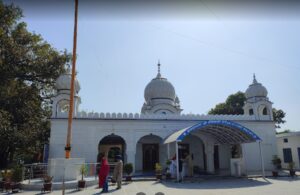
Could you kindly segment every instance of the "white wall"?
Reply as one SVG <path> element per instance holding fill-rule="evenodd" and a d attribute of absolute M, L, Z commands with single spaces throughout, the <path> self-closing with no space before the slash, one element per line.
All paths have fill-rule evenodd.
<path fill-rule="evenodd" d="M 153 134 L 163 138 L 167 137 L 171 133 L 195 124 L 202 121 L 196 120 L 149 119 L 108 119 L 81 118 L 73 120 L 72 139 L 72 145 L 71 157 L 78 158 L 85 158 L 85 162 L 96 162 L 97 153 L 99 141 L 106 136 L 114 133 L 114 134 L 122 137 L 126 143 L 126 154 L 125 158 L 127 162 L 131 162 L 136 165 L 137 170 L 141 167 L 139 160 L 135 160 L 141 156 L 140 150 L 136 150 L 137 142 L 145 135 Z M 274 123 L 269 121 L 235 121 L 247 127 L 257 134 L 263 140 L 262 144 L 264 157 L 265 161 L 264 161 L 266 169 L 272 169 L 271 159 L 274 154 L 277 154 L 277 150 Z M 49 158 L 53 158 L 64 157 L 64 148 L 66 139 L 67 125 L 67 118 L 57 119 L 51 119 L 51 130 Z M 244 150 L 243 152 L 246 163 L 247 170 L 259 170 L 261 169 L 259 157 L 258 143 L 252 143 L 250 144 L 245 144 Z M 196 164 L 203 166 L 203 161 L 196 156 L 202 157 L 201 153 L 202 151 L 200 142 L 191 140 L 191 144 L 195 144 L 195 147 L 190 147 L 191 151 L 194 155 Z M 160 159 L 162 165 L 164 165 L 167 158 L 166 146 L 160 150 L 162 152 Z M 174 144 L 170 144 L 170 158 L 175 154 Z M 228 162 L 222 161 L 220 165 L 227 168 Z"/>
<path fill-rule="evenodd" d="M 277 140 L 278 151 L 278 155 L 282 162 L 282 167 L 284 168 L 288 168 L 288 163 L 284 163 L 283 150 L 283 148 L 291 148 L 292 154 L 292 158 L 295 163 L 295 167 L 296 169 L 300 169 L 300 165 L 299 158 L 300 158 L 298 152 L 298 148 L 300 148 L 300 135 L 288 135 L 286 136 L 278 137 Z M 288 142 L 286 143 L 284 142 L 284 138 L 287 138 L 288 140 Z"/>

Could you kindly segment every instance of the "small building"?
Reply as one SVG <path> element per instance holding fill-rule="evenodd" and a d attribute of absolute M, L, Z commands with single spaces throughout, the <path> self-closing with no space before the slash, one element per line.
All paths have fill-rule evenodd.
<path fill-rule="evenodd" d="M 300 132 L 290 132 L 288 133 L 284 133 L 278 134 L 276 135 L 277 139 L 278 155 L 278 156 L 282 161 L 282 167 L 287 169 L 290 162 L 294 162 L 295 164 L 295 169 L 300 169 Z"/>
<path fill-rule="evenodd" d="M 275 130 L 275 125 L 272 114 L 272 104 L 269 100 L 267 90 L 262 84 L 257 82 L 255 77 L 245 92 L 246 98 L 243 115 L 215 115 L 193 114 L 182 114 L 181 102 L 175 91 L 175 87 L 160 73 L 160 64 L 158 64 L 158 73 L 146 86 L 144 92 L 145 101 L 141 107 L 141 113 L 104 113 L 93 112 L 87 113 L 79 110 L 80 99 L 79 94 L 80 88 L 79 81 L 75 81 L 74 112 L 74 117 L 72 131 L 72 158 L 84 158 L 86 162 L 93 163 L 97 162 L 97 155 L 101 152 L 105 153 L 109 161 L 113 161 L 116 154 L 121 154 L 125 163 L 132 163 L 135 171 L 154 171 L 155 163 L 159 163 L 165 168 L 166 160 L 171 158 L 178 152 L 179 159 L 185 153 L 192 154 L 194 167 L 204 172 L 217 173 L 223 171 L 232 172 L 233 163 L 241 165 L 241 173 L 246 174 L 250 171 L 261 171 L 264 167 L 268 170 L 272 169 L 271 162 L 273 155 L 277 155 L 277 150 Z M 60 76 L 56 82 L 57 93 L 53 100 L 51 124 L 50 145 L 49 158 L 63 158 L 67 130 L 71 73 L 67 73 Z"/>

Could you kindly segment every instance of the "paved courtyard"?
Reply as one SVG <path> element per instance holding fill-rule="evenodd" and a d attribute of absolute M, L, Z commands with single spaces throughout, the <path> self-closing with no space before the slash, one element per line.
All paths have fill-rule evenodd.
<path fill-rule="evenodd" d="M 198 194 L 217 195 L 221 194 L 224 195 L 258 195 L 262 194 L 281 195 L 293 195 L 300 194 L 300 178 L 281 177 L 277 179 L 270 179 L 268 178 L 264 180 L 263 178 L 245 179 L 222 179 L 206 180 L 198 181 L 193 183 L 189 182 L 180 183 L 170 182 L 141 181 L 129 183 L 124 183 L 124 184 L 121 190 L 115 190 L 115 186 L 109 186 L 109 193 L 105 194 L 118 195 L 134 195 L 139 192 L 143 192 L 147 195 L 153 195 L 158 192 L 162 192 L 167 195 L 200 195 Z M 66 190 L 65 194 L 70 194 L 79 195 L 88 194 L 95 195 L 100 194 L 101 190 L 96 188 L 96 186 L 92 186 L 82 191 L 72 190 Z M 41 193 L 38 191 L 25 191 L 20 194 L 28 195 L 37 194 Z M 62 191 L 54 191 L 50 194 L 62 194 Z"/>

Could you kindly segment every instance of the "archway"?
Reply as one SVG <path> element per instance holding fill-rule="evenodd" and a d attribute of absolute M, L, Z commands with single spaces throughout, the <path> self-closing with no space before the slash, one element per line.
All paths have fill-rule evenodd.
<path fill-rule="evenodd" d="M 166 161 L 166 154 L 165 147 L 162 143 L 162 138 L 156 135 L 150 134 L 145 136 L 144 136 L 139 139 L 136 145 L 136 150 L 135 163 L 136 169 L 137 171 L 150 172 L 154 171 L 155 167 L 155 164 L 158 163 L 162 164 L 162 162 Z"/>
<path fill-rule="evenodd" d="M 195 174 L 201 174 L 206 171 L 206 164 L 205 147 L 204 143 L 201 137 L 191 134 L 187 136 L 179 143 L 178 147 L 179 151 L 178 150 L 179 158 L 179 159 L 183 159 L 185 157 L 184 154 L 186 153 L 191 155 L 193 168 Z M 175 150 L 172 150 L 174 153 L 175 154 Z"/>
<path fill-rule="evenodd" d="M 124 139 L 120 136 L 113 134 L 106 136 L 100 140 L 99 144 L 98 145 L 98 153 L 97 162 L 99 162 L 102 160 L 100 159 L 99 158 L 99 154 L 102 153 L 107 157 L 109 163 L 111 163 L 115 162 L 115 156 L 117 155 L 121 155 L 124 162 L 126 161 L 126 157 L 125 153 L 126 149 L 126 143 Z"/>

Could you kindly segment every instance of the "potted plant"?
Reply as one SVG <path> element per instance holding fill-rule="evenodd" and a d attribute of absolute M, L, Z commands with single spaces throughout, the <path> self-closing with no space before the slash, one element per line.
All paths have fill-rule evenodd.
<path fill-rule="evenodd" d="M 15 193 L 20 191 L 21 189 L 21 184 L 20 182 L 22 181 L 23 171 L 22 167 L 19 165 L 18 165 L 14 167 L 12 171 L 12 178 L 11 178 L 12 180 L 11 185 L 12 193 Z"/>
<path fill-rule="evenodd" d="M 133 167 L 132 163 L 128 163 L 124 165 L 124 172 L 128 175 L 126 177 L 126 181 L 131 181 L 132 179 L 131 173 L 133 172 Z"/>
<path fill-rule="evenodd" d="M 87 168 L 85 164 L 82 164 L 80 167 L 79 171 L 80 171 L 81 176 L 81 180 L 78 181 L 78 188 L 79 190 L 85 188 L 86 186 L 86 180 L 85 182 L 84 177 L 87 173 Z"/>
<path fill-rule="evenodd" d="M 158 163 L 155 164 L 155 168 L 156 178 L 159 180 L 163 179 L 162 178 L 162 166 Z"/>
<path fill-rule="evenodd" d="M 292 177 L 296 176 L 295 175 L 295 171 L 294 169 L 295 165 L 295 162 L 291 161 L 293 162 L 290 162 L 288 166 L 291 178 Z"/>
<path fill-rule="evenodd" d="M 166 177 L 167 181 L 169 179 L 171 179 L 171 177 L 170 168 L 169 168 L 171 164 L 171 160 L 170 162 L 169 158 L 166 162 L 167 167 L 166 170 Z"/>
<path fill-rule="evenodd" d="M 272 161 L 273 167 L 274 165 L 274 170 L 272 172 L 273 177 L 277 177 L 278 175 L 278 170 L 282 169 L 281 168 L 281 159 L 276 155 L 274 155 Z"/>
<path fill-rule="evenodd" d="M 48 175 L 45 175 L 43 179 L 44 181 L 43 187 L 41 191 L 43 192 L 50 191 L 51 193 L 52 189 L 52 181 L 53 177 Z"/>

